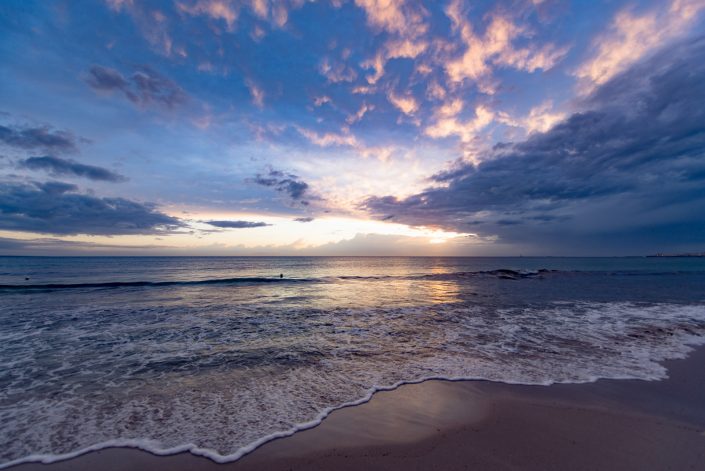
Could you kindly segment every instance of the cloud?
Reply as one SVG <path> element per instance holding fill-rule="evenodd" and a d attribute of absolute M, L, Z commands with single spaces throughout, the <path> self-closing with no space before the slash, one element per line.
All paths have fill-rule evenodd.
<path fill-rule="evenodd" d="M 125 8 L 129 7 L 133 5 L 133 0 L 106 0 L 106 2 L 111 9 L 118 12 Z"/>
<path fill-rule="evenodd" d="M 553 111 L 553 104 L 552 100 L 547 100 L 542 103 L 530 109 L 529 114 L 523 117 L 515 118 L 504 112 L 498 113 L 496 120 L 509 126 L 522 128 L 529 134 L 536 132 L 545 132 L 565 118 L 565 113 L 558 111 Z"/>
<path fill-rule="evenodd" d="M 305 128 L 297 127 L 298 132 L 314 144 L 320 147 L 339 146 L 346 146 L 355 147 L 359 145 L 359 143 L 355 136 L 351 134 L 347 130 L 342 133 L 319 133 Z"/>
<path fill-rule="evenodd" d="M 431 80 L 428 84 L 426 90 L 426 95 L 431 99 L 438 100 L 442 100 L 446 98 L 447 92 L 443 86 L 439 84 L 437 80 Z"/>
<path fill-rule="evenodd" d="M 272 226 L 264 222 L 259 222 L 239 220 L 212 220 L 210 221 L 204 221 L 205 223 L 215 227 L 232 229 L 237 228 L 237 229 L 244 228 L 255 228 L 259 227 Z"/>
<path fill-rule="evenodd" d="M 163 250 L 167 246 L 159 245 L 132 245 L 110 244 L 68 240 L 47 237 L 45 238 L 21 239 L 0 237 L 0 249 L 6 254 L 10 253 L 21 255 L 36 255 L 37 251 L 46 254 L 62 254 L 93 253 L 107 251 L 112 254 L 115 251 L 125 252 L 126 251 Z"/>
<path fill-rule="evenodd" d="M 415 98 L 411 95 L 399 95 L 394 93 L 390 91 L 387 96 L 388 100 L 398 109 L 403 113 L 407 115 L 412 115 L 419 109 L 419 105 Z"/>
<path fill-rule="evenodd" d="M 167 233 L 185 225 L 180 220 L 157 211 L 153 205 L 141 203 L 122 198 L 102 198 L 90 195 L 75 193 L 79 189 L 74 185 L 58 182 L 51 182 L 27 184 L 0 182 L 0 229 L 7 230 L 62 235 L 73 235 L 77 234 L 100 235 L 151 234 Z"/>
<path fill-rule="evenodd" d="M 322 95 L 324 96 L 319 96 L 314 98 L 314 104 L 317 108 L 327 103 L 331 103 L 331 98 L 328 96 Z"/>
<path fill-rule="evenodd" d="M 584 111 L 572 115 L 543 133 L 532 134 L 523 142 L 498 144 L 476 165 L 461 161 L 446 171 L 432 176 L 434 186 L 420 193 L 402 199 L 388 196 L 368 198 L 363 205 L 377 219 L 394 213 L 395 221 L 415 225 L 436 226 L 463 232 L 470 225 L 481 234 L 517 244 L 532 245 L 534 250 L 544 253 L 581 250 L 597 253 L 614 253 L 618 251 L 659 251 L 669 247 L 701 247 L 705 240 L 705 221 L 699 216 L 705 213 L 705 109 L 698 104 L 705 102 L 705 39 L 701 38 L 670 47 L 607 81 L 583 102 Z"/>
<path fill-rule="evenodd" d="M 417 57 L 426 51 L 429 45 L 427 41 L 420 40 L 416 41 L 408 39 L 397 39 L 388 41 L 385 45 L 386 52 L 386 56 L 388 59 L 397 58 L 407 58 L 412 59 Z"/>
<path fill-rule="evenodd" d="M 366 60 L 361 63 L 361 67 L 365 69 L 374 69 L 374 74 L 366 76 L 367 82 L 372 85 L 375 85 L 384 74 L 387 60 L 383 52 L 384 51 L 380 51 L 371 58 Z M 361 90 L 368 87 L 356 87 L 353 92 L 356 93 L 355 90 Z"/>
<path fill-rule="evenodd" d="M 54 130 L 48 126 L 34 127 L 4 126 L 0 125 L 0 141 L 7 145 L 21 149 L 32 150 L 43 150 L 48 152 L 67 153 L 77 152 L 78 148 L 77 143 L 79 138 L 67 131 Z"/>
<path fill-rule="evenodd" d="M 260 185 L 273 188 L 282 193 L 287 194 L 292 200 L 301 200 L 308 195 L 309 185 L 296 175 L 278 170 L 270 169 L 267 174 L 260 174 L 256 175 L 254 182 Z"/>
<path fill-rule="evenodd" d="M 624 70 L 644 56 L 666 42 L 686 33 L 705 6 L 705 0 L 674 0 L 660 3 L 659 6 L 642 14 L 635 13 L 631 7 L 626 8 L 617 13 L 609 29 L 594 40 L 592 50 L 597 51 L 578 68 L 574 75 L 580 79 L 584 91 L 589 93 L 595 86 L 605 83 L 616 74 Z"/>
<path fill-rule="evenodd" d="M 252 80 L 248 79 L 245 83 L 250 92 L 252 99 L 253 104 L 258 107 L 262 108 L 264 104 L 264 100 L 265 94 L 261 87 L 260 87 Z"/>
<path fill-rule="evenodd" d="M 354 86 L 352 90 L 353 95 L 354 94 L 361 94 L 366 95 L 373 94 L 376 92 L 376 88 L 371 86 Z"/>
<path fill-rule="evenodd" d="M 326 77 L 329 83 L 352 82 L 357 78 L 357 73 L 354 69 L 342 62 L 331 62 L 330 58 L 325 57 L 321 62 L 319 69 L 320 74 Z"/>
<path fill-rule="evenodd" d="M 123 76 L 118 70 L 97 65 L 93 65 L 89 70 L 85 80 L 90 87 L 99 92 L 122 92 L 126 98 L 136 105 L 143 107 L 153 104 L 158 104 L 171 108 L 185 103 L 188 98 L 185 92 L 177 84 L 163 76 L 148 66 L 141 66 L 128 77 Z"/>
<path fill-rule="evenodd" d="M 426 15 L 425 11 L 417 7 L 413 7 L 404 0 L 355 0 L 355 4 L 359 7 L 365 10 L 368 24 L 378 31 L 382 30 L 391 33 L 395 33 L 407 37 L 417 37 L 423 34 L 427 31 L 428 27 L 424 20 Z"/>
<path fill-rule="evenodd" d="M 462 101 L 456 100 L 446 103 L 437 110 L 434 122 L 424 129 L 424 133 L 428 136 L 436 139 L 454 136 L 458 137 L 462 144 L 470 144 L 475 140 L 479 132 L 491 124 L 495 116 L 494 112 L 488 108 L 482 105 L 476 107 L 474 117 L 466 120 L 460 119 L 457 115 L 461 112 L 463 105 Z"/>
<path fill-rule="evenodd" d="M 421 55 L 429 49 L 429 42 L 425 40 L 413 37 L 411 38 L 400 38 L 388 40 L 373 57 L 362 62 L 361 65 L 364 69 L 374 69 L 374 73 L 365 77 L 368 83 L 374 85 L 384 76 L 386 64 L 390 59 L 401 58 L 414 59 Z"/>
<path fill-rule="evenodd" d="M 367 103 L 363 103 L 356 113 L 349 115 L 346 119 L 346 123 L 350 125 L 355 123 L 361 120 L 367 112 L 375 110 L 375 105 L 368 105 Z"/>
<path fill-rule="evenodd" d="M 386 41 L 373 57 L 363 62 L 361 66 L 366 69 L 374 69 L 375 73 L 366 77 L 368 83 L 375 84 L 384 75 L 386 63 L 392 58 L 416 58 L 428 49 L 429 43 L 423 39 L 429 28 L 426 19 L 428 13 L 421 5 L 408 3 L 403 0 L 355 0 L 356 5 L 365 10 L 367 22 L 376 32 L 385 32 L 393 37 Z"/>
<path fill-rule="evenodd" d="M 312 217 L 298 217 L 300 218 L 295 218 L 294 221 L 304 223 L 312 222 L 316 219 Z"/>
<path fill-rule="evenodd" d="M 492 77 L 493 66 L 510 67 L 532 73 L 538 69 L 549 70 L 568 53 L 568 47 L 559 47 L 550 43 L 542 45 L 531 44 L 523 48 L 516 48 L 513 43 L 517 38 L 529 36 L 530 30 L 514 23 L 510 18 L 497 14 L 491 16 L 491 20 L 482 36 L 475 33 L 471 23 L 464 15 L 462 0 L 453 0 L 446 8 L 446 14 L 451 21 L 452 29 L 458 33 L 464 45 L 464 51 L 461 55 L 447 60 L 444 65 L 447 75 L 451 82 L 461 82 L 466 79 L 470 79 L 476 83 L 482 93 L 494 94 L 496 86 Z"/>
<path fill-rule="evenodd" d="M 259 17 L 263 19 L 266 19 L 269 13 L 269 0 L 252 0 L 251 5 L 254 13 Z"/>
<path fill-rule="evenodd" d="M 239 15 L 239 9 L 236 3 L 225 0 L 199 0 L 195 2 L 177 2 L 177 9 L 182 12 L 194 16 L 203 15 L 215 20 L 222 20 L 226 23 L 228 31 L 232 31 L 235 23 Z"/>
<path fill-rule="evenodd" d="M 55 181 L 48 181 L 50 182 L 38 183 L 34 184 L 44 192 L 50 195 L 59 195 L 68 192 L 78 192 L 78 186 L 71 184 L 63 182 Z"/>
<path fill-rule="evenodd" d="M 225 22 L 227 31 L 232 32 L 234 30 L 242 8 L 247 7 L 257 19 L 268 21 L 276 27 L 282 28 L 288 23 L 289 8 L 299 8 L 305 3 L 301 1 L 288 2 L 284 0 L 271 1 L 267 0 L 234 1 L 228 0 L 203 0 L 191 1 L 177 1 L 177 8 L 181 13 L 193 16 L 205 16 L 211 19 Z"/>
<path fill-rule="evenodd" d="M 118 182 L 127 181 L 126 177 L 101 167 L 82 164 L 74 161 L 51 156 L 44 156 L 40 157 L 31 157 L 21 161 L 20 165 L 25 168 L 32 170 L 43 170 L 48 172 L 53 175 L 67 175 L 83 177 L 93 180 L 113 182 Z"/>
<path fill-rule="evenodd" d="M 269 251 L 280 255 L 341 256 L 357 256 L 361 255 L 370 256 L 414 256 L 420 254 L 431 254 L 441 256 L 459 256 L 477 253 L 477 249 L 483 242 L 473 238 L 465 237 L 449 240 L 444 243 L 432 244 L 430 237 L 415 237 L 400 235 L 393 235 L 369 233 L 358 233 L 351 238 L 316 246 L 296 248 L 292 247 L 284 247 Z"/>
<path fill-rule="evenodd" d="M 296 126 L 298 132 L 312 143 L 320 147 L 347 147 L 352 149 L 364 158 L 372 157 L 382 161 L 387 161 L 394 152 L 394 147 L 386 146 L 369 146 L 357 139 L 355 135 L 351 133 L 349 128 L 345 126 L 340 133 L 327 132 L 323 133 L 317 133 L 315 131 Z"/>
<path fill-rule="evenodd" d="M 133 0 L 105 0 L 109 8 L 116 13 L 126 12 L 131 18 L 140 31 L 143 36 L 155 51 L 165 56 L 170 57 L 174 51 L 179 51 L 183 54 L 183 48 L 173 48 L 173 40 L 169 32 L 169 26 L 166 15 L 162 11 L 149 7 L 154 6 L 143 2 L 136 2 Z"/>

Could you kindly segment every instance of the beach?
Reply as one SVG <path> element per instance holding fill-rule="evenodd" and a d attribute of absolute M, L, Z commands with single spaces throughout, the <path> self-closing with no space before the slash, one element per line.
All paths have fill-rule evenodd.
<path fill-rule="evenodd" d="M 168 456 L 157 456 L 140 450 L 115 448 L 89 453 L 73 459 L 48 465 L 32 463 L 11 467 L 15 471 L 105 470 L 110 471 L 145 470 L 179 470 L 417 469 L 540 470 L 561 469 L 584 470 L 702 470 L 705 456 L 705 348 L 699 348 L 686 359 L 665 362 L 670 378 L 661 381 L 603 380 L 587 384 L 560 384 L 548 386 L 511 385 L 481 381 L 428 381 L 378 393 L 368 403 L 335 411 L 318 426 L 265 444 L 236 462 L 221 464 L 186 453 Z"/>

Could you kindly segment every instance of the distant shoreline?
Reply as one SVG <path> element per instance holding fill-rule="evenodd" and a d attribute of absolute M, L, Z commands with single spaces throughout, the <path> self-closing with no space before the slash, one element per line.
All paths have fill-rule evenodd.
<path fill-rule="evenodd" d="M 705 258 L 705 253 L 694 253 L 672 254 L 665 254 L 659 253 L 657 254 L 647 255 L 646 258 Z"/>

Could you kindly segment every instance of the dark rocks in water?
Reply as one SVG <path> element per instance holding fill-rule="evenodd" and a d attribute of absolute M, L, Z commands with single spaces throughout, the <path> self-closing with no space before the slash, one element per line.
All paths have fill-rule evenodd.
<path fill-rule="evenodd" d="M 521 272 L 516 270 L 508 269 L 499 269 L 489 272 L 500 279 L 517 280 L 522 278 L 535 277 L 539 272 Z"/>
<path fill-rule="evenodd" d="M 543 268 L 533 271 L 527 271 L 521 270 L 521 271 L 510 269 L 500 269 L 484 272 L 483 273 L 494 275 L 498 278 L 503 279 L 516 280 L 526 278 L 535 278 L 542 279 L 544 274 L 560 272 L 558 270 L 554 270 Z"/>
<path fill-rule="evenodd" d="M 517 271 L 509 269 L 499 269 L 492 272 L 498 276 L 512 276 L 514 277 L 521 276 L 521 273 Z"/>

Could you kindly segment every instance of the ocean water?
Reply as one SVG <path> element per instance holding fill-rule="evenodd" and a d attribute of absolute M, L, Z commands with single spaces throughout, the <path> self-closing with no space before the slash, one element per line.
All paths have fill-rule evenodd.
<path fill-rule="evenodd" d="M 540 384 L 589 382 L 601 378 L 659 380 L 668 375 L 660 361 L 686 356 L 693 346 L 705 344 L 705 258 L 476 258 L 284 257 L 224 258 L 116 257 L 86 258 L 0 257 L 0 468 L 24 461 L 53 461 L 108 446 L 135 446 L 160 454 L 187 450 L 220 461 L 234 460 L 271 438 L 288 435 L 316 424 L 335 408 L 368 400 L 375 391 L 430 378 L 479 379 L 509 383 Z"/>

